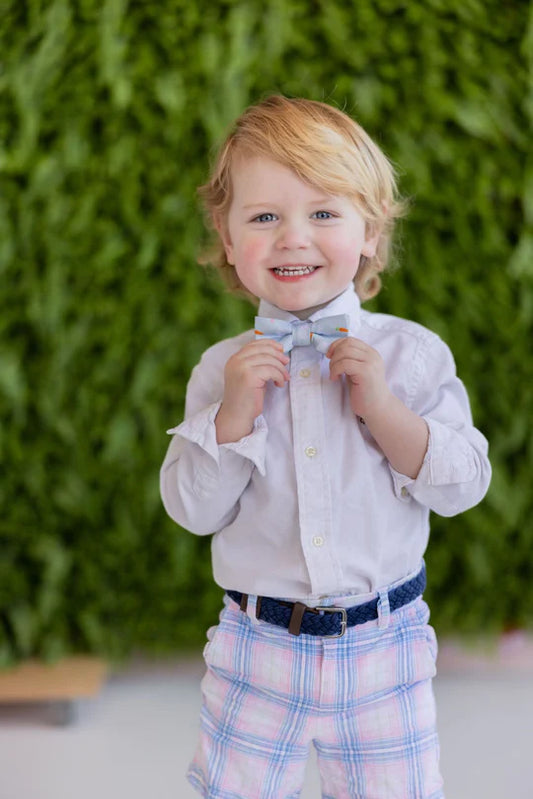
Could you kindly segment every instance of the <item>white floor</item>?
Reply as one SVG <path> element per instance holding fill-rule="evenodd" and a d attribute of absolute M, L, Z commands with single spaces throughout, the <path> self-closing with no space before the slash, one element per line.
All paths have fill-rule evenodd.
<path fill-rule="evenodd" d="M 49 710 L 41 705 L 0 706 L 0 799 L 193 799 L 197 796 L 183 777 L 195 743 L 200 698 L 199 683 L 204 668 L 199 660 L 182 660 L 155 664 L 137 663 L 110 678 L 98 698 L 77 702 L 75 720 L 66 727 L 52 725 Z M 526 669 L 468 671 L 443 668 L 435 683 L 447 799 L 533 799 L 533 671 Z M 301 799 L 320 799 L 316 766 L 311 759 Z"/>

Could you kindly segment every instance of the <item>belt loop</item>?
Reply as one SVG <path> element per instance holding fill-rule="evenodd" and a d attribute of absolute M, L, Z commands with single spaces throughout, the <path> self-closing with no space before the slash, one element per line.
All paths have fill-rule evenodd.
<path fill-rule="evenodd" d="M 378 603 L 377 607 L 378 615 L 378 629 L 386 629 L 390 623 L 390 611 L 389 596 L 387 591 L 380 591 L 378 594 Z"/>
<path fill-rule="evenodd" d="M 289 624 L 288 630 L 291 635 L 299 636 L 301 631 L 301 625 L 304 614 L 307 608 L 305 604 L 299 602 L 295 602 L 293 606 Z"/>
<path fill-rule="evenodd" d="M 248 600 L 246 610 L 246 615 L 250 618 L 252 622 L 256 624 L 258 623 L 257 612 L 257 605 L 258 597 L 255 595 L 248 595 Z"/>

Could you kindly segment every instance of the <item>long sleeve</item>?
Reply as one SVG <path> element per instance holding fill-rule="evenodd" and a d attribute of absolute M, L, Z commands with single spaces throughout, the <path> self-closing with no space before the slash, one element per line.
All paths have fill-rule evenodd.
<path fill-rule="evenodd" d="M 453 357 L 447 346 L 435 336 L 424 354 L 418 353 L 413 362 L 414 377 L 410 407 L 426 420 L 429 431 L 429 443 L 425 458 L 417 478 L 413 480 L 392 470 L 395 490 L 398 497 L 408 501 L 410 496 L 440 515 L 452 516 L 475 506 L 484 496 L 490 483 L 491 469 L 487 455 L 488 447 L 486 439 L 473 425 L 467 394 L 463 384 L 457 377 Z"/>
<path fill-rule="evenodd" d="M 187 390 L 185 422 L 167 432 L 173 436 L 160 472 L 160 488 L 164 507 L 171 518 L 186 529 L 199 535 L 214 533 L 232 522 L 238 512 L 239 500 L 248 483 L 255 468 L 264 474 L 267 430 L 265 419 L 261 416 L 256 419 L 252 433 L 238 442 L 219 445 L 216 440 L 215 419 L 220 406 L 223 389 L 223 368 L 228 356 L 221 363 L 213 351 L 221 348 L 217 346 L 204 354 L 200 363 L 193 371 Z"/>

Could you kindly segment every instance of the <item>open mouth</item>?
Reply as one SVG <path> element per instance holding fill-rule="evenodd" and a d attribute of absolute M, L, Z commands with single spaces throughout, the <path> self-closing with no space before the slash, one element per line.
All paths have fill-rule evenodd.
<path fill-rule="evenodd" d="M 272 270 L 275 274 L 281 276 L 285 277 L 302 276 L 312 274 L 319 267 L 315 266 L 305 265 L 297 265 L 293 266 L 289 266 L 277 267 Z"/>

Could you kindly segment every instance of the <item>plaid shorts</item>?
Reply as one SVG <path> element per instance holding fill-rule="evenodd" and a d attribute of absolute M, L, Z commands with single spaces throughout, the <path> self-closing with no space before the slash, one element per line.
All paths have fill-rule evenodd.
<path fill-rule="evenodd" d="M 436 641 L 433 629 L 428 625 L 429 611 L 422 597 L 391 614 L 385 624 L 374 621 L 347 629 L 345 637 L 334 639 L 302 635 L 297 637 L 268 623 L 253 621 L 228 598 L 217 626 L 209 630 L 204 654 L 208 670 L 202 682 L 203 701 L 199 743 L 188 773 L 189 782 L 208 799 L 298 799 L 311 743 L 316 747 L 323 799 L 442 799 L 442 780 L 439 772 L 435 709 L 431 680 L 435 673 Z"/>

